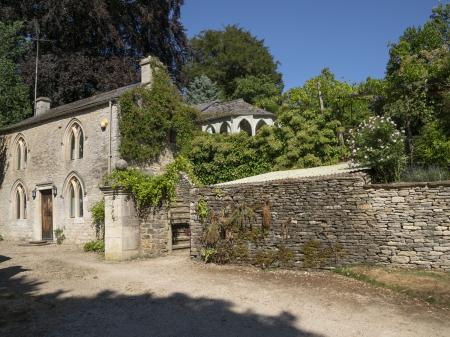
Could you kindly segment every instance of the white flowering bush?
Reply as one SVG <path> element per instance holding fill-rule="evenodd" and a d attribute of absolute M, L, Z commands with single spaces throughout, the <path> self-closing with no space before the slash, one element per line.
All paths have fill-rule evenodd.
<path fill-rule="evenodd" d="M 381 117 L 373 116 L 361 123 L 358 128 L 350 131 L 349 145 L 351 152 L 351 158 L 354 163 L 371 169 L 373 180 L 377 182 L 390 182 L 399 180 L 406 164 L 404 135 L 404 131 L 399 131 L 395 123 L 388 117 Z"/>

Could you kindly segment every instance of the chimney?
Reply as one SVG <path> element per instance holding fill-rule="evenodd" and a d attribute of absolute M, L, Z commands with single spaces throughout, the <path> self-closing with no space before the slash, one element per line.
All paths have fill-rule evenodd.
<path fill-rule="evenodd" d="M 50 110 L 51 100 L 47 97 L 39 97 L 36 99 L 35 116 L 41 115 Z"/>
<path fill-rule="evenodd" d="M 158 67 L 163 67 L 163 65 L 158 59 L 158 58 L 152 56 L 148 56 L 140 61 L 141 71 L 141 84 L 145 85 L 146 86 L 150 86 L 153 81 L 153 71 L 155 70 L 155 66 Z"/>

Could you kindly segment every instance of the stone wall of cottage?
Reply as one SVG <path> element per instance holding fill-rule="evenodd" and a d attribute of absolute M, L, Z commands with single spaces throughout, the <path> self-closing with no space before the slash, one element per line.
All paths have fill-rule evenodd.
<path fill-rule="evenodd" d="M 57 190 L 57 195 L 53 197 L 53 230 L 59 228 L 63 229 L 67 242 L 82 243 L 95 238 L 95 232 L 92 225 L 90 209 L 92 205 L 103 198 L 103 194 L 99 188 L 103 176 L 108 173 L 108 168 L 110 137 L 111 131 L 112 168 L 119 158 L 118 148 L 120 140 L 117 120 L 117 106 L 113 106 L 111 118 L 108 103 L 102 106 L 86 109 L 58 119 L 20 129 L 5 135 L 7 147 L 7 168 L 0 189 L 0 233 L 5 239 L 16 240 L 42 240 L 41 205 L 39 188 L 46 189 L 55 186 Z M 83 217 L 71 218 L 69 214 L 67 191 L 67 179 L 71 173 L 76 174 L 83 186 Z M 68 159 L 66 153 L 68 145 L 66 136 L 67 128 L 73 120 L 78 121 L 83 128 L 84 136 L 84 158 L 73 160 Z M 26 191 L 27 207 L 26 219 L 16 219 L 14 213 L 14 196 L 13 185 L 18 182 L 22 183 Z M 14 142 L 18 135 L 22 135 L 27 144 L 28 151 L 27 155 L 28 159 L 26 168 L 22 170 L 15 169 Z M 100 125 L 105 118 L 109 122 L 112 118 L 112 123 L 103 130 Z M 33 189 L 37 189 L 36 198 L 32 198 Z"/>
<path fill-rule="evenodd" d="M 331 257 L 326 266 L 369 263 L 450 270 L 450 182 L 419 184 L 369 185 L 366 177 L 362 172 L 342 175 L 235 185 L 211 186 L 191 190 L 191 256 L 199 257 L 202 245 L 201 241 L 204 226 L 197 215 L 197 206 L 200 199 L 205 200 L 210 210 L 218 215 L 224 210 L 233 210 L 239 205 L 245 205 L 256 211 L 256 219 L 252 226 L 262 226 L 262 208 L 269 204 L 271 224 L 263 240 L 256 244 L 248 242 L 249 257 L 241 262 L 252 263 L 258 254 L 277 251 L 281 247 L 287 247 L 293 254 L 292 268 L 300 268 L 305 266 L 305 247 L 312 242 L 319 242 L 323 249 L 340 247 L 341 253 Z"/>

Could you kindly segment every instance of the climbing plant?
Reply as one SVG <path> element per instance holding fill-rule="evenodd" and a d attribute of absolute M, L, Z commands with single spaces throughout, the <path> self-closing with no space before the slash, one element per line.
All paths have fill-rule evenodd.
<path fill-rule="evenodd" d="M 142 166 L 157 158 L 163 149 L 170 145 L 176 152 L 188 145 L 195 131 L 196 110 L 184 103 L 181 96 L 172 81 L 165 67 L 159 61 L 153 61 L 151 65 L 154 77 L 150 88 L 138 87 L 123 94 L 119 100 L 120 105 L 119 126 L 121 141 L 119 149 L 121 157 L 131 164 Z"/>
<path fill-rule="evenodd" d="M 104 198 L 94 204 L 91 208 L 90 211 L 92 215 L 92 223 L 95 229 L 97 239 L 102 240 L 104 240 L 105 232 L 105 203 Z"/>
<path fill-rule="evenodd" d="M 155 207 L 170 204 L 175 198 L 176 187 L 180 178 L 180 172 L 186 172 L 192 179 L 195 183 L 195 177 L 191 174 L 192 170 L 190 162 L 182 156 L 180 156 L 167 166 L 164 174 L 151 176 L 133 168 L 125 170 L 115 170 L 109 175 L 105 177 L 105 185 L 115 188 L 121 188 L 130 193 L 134 199 L 138 210 L 143 211 L 150 207 Z"/>

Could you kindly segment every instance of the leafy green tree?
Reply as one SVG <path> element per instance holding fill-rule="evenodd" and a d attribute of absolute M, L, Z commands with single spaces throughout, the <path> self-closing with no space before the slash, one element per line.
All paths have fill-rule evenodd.
<path fill-rule="evenodd" d="M 53 103 L 57 105 L 74 101 L 136 82 L 139 76 L 138 67 L 139 60 L 151 54 L 159 58 L 167 67 L 173 77 L 179 79 L 180 71 L 187 58 L 187 38 L 180 20 L 180 11 L 183 0 L 70 0 L 0 0 L 0 21 L 8 22 L 17 20 L 25 22 L 20 32 L 24 38 L 35 37 L 35 21 L 39 22 L 40 38 L 51 41 L 40 44 L 40 63 L 38 95 L 50 97 Z M 20 69 L 29 88 L 34 88 L 35 47 L 30 52 L 25 54 L 20 63 Z"/>
<path fill-rule="evenodd" d="M 420 135 L 416 140 L 416 155 L 418 161 L 424 163 L 428 166 L 437 165 L 446 168 L 450 167 L 450 137 L 446 136 L 444 128 L 436 121 L 427 124 L 423 129 Z"/>
<path fill-rule="evenodd" d="M 356 96 L 358 88 L 336 80 L 333 75 L 328 69 L 324 69 L 320 75 L 306 82 L 304 86 L 291 89 L 284 95 L 282 108 L 278 115 L 276 127 L 268 128 L 262 128 L 256 139 L 260 152 L 268 158 L 273 158 L 274 169 L 281 169 L 299 167 L 310 167 L 336 163 L 345 157 L 348 151 L 344 143 L 345 133 L 347 129 L 352 127 L 371 114 L 367 100 L 362 100 Z"/>
<path fill-rule="evenodd" d="M 228 25 L 222 30 L 208 30 L 204 31 L 190 41 L 192 53 L 191 59 L 184 68 L 184 72 L 187 82 L 200 75 L 206 75 L 222 89 L 226 97 L 229 98 L 233 96 L 237 85 L 236 80 L 240 78 L 244 78 L 252 75 L 257 77 L 266 76 L 276 85 L 281 85 L 282 81 L 281 74 L 277 71 L 278 62 L 276 62 L 268 49 L 264 44 L 264 40 L 259 40 L 250 33 L 239 27 L 232 25 Z"/>
<path fill-rule="evenodd" d="M 18 72 L 17 65 L 18 60 L 24 53 L 26 46 L 25 40 L 19 36 L 19 32 L 23 24 L 19 22 L 8 24 L 0 21 L 0 127 L 15 123 L 20 121 L 31 115 L 32 111 L 29 100 L 29 93 L 25 85 L 23 84 Z"/>
<path fill-rule="evenodd" d="M 256 76 L 251 75 L 243 78 L 239 78 L 235 80 L 236 86 L 235 90 L 231 98 L 243 98 L 247 103 L 253 104 L 272 112 L 276 112 L 279 108 L 281 101 L 281 95 L 282 87 L 273 82 L 273 81 L 268 75 Z"/>
<path fill-rule="evenodd" d="M 396 120 L 400 126 L 404 128 L 406 132 L 408 154 L 412 163 L 415 156 L 415 148 L 414 139 L 418 137 L 425 126 L 436 118 L 447 124 L 448 118 L 448 101 L 450 86 L 450 56 L 448 44 L 449 38 L 449 30 L 450 4 L 444 5 L 440 4 L 433 12 L 430 18 L 423 27 L 409 27 L 400 38 L 398 43 L 392 45 L 390 49 L 390 57 L 387 67 L 386 83 L 387 83 L 385 112 Z"/>
<path fill-rule="evenodd" d="M 220 90 L 215 83 L 211 81 L 208 77 L 204 75 L 200 75 L 193 80 L 188 86 L 186 91 L 185 98 L 186 102 L 190 104 L 197 104 L 209 102 L 214 101 L 220 101 L 223 95 Z"/>

